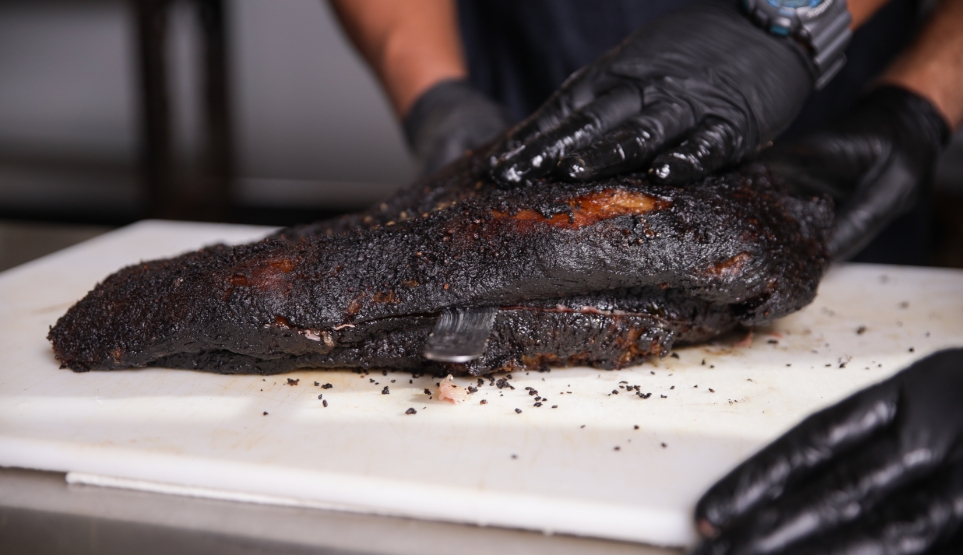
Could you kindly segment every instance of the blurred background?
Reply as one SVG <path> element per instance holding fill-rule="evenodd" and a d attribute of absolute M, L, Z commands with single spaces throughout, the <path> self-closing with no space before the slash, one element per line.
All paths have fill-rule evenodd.
<path fill-rule="evenodd" d="M 398 125 L 374 77 L 351 48 L 325 2 L 318 0 L 34 0 L 30 2 L 0 0 L 0 270 L 145 217 L 289 225 L 360 209 L 384 197 L 413 177 L 414 169 Z M 933 265 L 963 267 L 963 135 L 959 135 L 941 161 L 936 186 Z"/>

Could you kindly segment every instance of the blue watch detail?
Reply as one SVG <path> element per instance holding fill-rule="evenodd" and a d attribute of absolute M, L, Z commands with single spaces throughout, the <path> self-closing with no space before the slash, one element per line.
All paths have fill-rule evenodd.
<path fill-rule="evenodd" d="M 794 39 L 804 47 L 812 62 L 816 79 L 815 88 L 820 89 L 841 69 L 845 62 L 844 52 L 850 41 L 852 34 L 848 27 L 852 19 L 846 5 L 846 0 L 742 0 L 742 4 L 746 12 L 755 23 L 774 36 Z"/>

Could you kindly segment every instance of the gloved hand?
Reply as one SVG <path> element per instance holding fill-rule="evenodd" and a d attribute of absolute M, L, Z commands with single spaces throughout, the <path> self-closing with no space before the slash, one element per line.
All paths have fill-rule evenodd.
<path fill-rule="evenodd" d="M 693 551 L 693 555 L 832 554 L 963 554 L 963 349 L 952 349 L 929 356 L 894 376 L 810 417 L 731 472 L 704 495 L 696 509 L 698 528 L 707 539 Z"/>
<path fill-rule="evenodd" d="M 934 106 L 927 100 L 899 87 L 881 86 L 862 98 L 854 111 L 836 124 L 784 145 L 780 144 L 762 153 L 760 161 L 795 186 L 801 193 L 829 194 L 837 203 L 837 229 L 830 245 L 830 253 L 836 258 L 846 258 L 856 253 L 890 222 L 912 208 L 921 187 L 929 181 L 939 154 L 950 138 L 949 126 Z"/>
<path fill-rule="evenodd" d="M 407 142 L 418 160 L 420 175 L 427 175 L 461 156 L 466 150 L 478 147 L 489 141 L 509 127 L 511 120 L 503 108 L 463 80 L 446 80 L 435 85 L 419 97 L 404 119 L 403 126 Z"/>
<path fill-rule="evenodd" d="M 760 161 L 804 194 L 829 194 L 837 204 L 836 231 L 829 245 L 829 252 L 834 258 L 844 259 L 855 254 L 889 223 L 912 208 L 920 189 L 930 181 L 938 156 L 951 137 L 945 120 L 928 100 L 899 87 L 882 86 L 867 94 L 855 109 L 839 122 L 786 144 L 779 144 L 761 154 Z"/>
<path fill-rule="evenodd" d="M 651 163 L 651 178 L 663 183 L 684 184 L 740 160 L 774 138 L 790 123 L 815 85 L 813 65 L 800 46 L 790 39 L 776 37 L 755 26 L 739 9 L 736 0 L 705 0 L 666 15 L 647 25 L 598 60 L 574 73 L 544 105 L 515 129 L 492 151 L 492 177 L 508 186 L 554 172 L 565 179 L 580 180 L 645 169 Z"/>

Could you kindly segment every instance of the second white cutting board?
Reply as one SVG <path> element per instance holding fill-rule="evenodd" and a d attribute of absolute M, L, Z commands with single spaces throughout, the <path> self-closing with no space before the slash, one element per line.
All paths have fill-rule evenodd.
<path fill-rule="evenodd" d="M 457 406 L 428 399 L 437 379 L 399 374 L 305 371 L 275 377 L 225 376 L 178 370 L 154 369 L 78 374 L 58 368 L 45 337 L 49 325 L 98 281 L 121 266 L 218 242 L 241 242 L 266 234 L 266 228 L 156 222 L 139 223 L 0 275 L 0 465 L 73 472 L 82 479 L 182 493 L 313 506 L 579 534 L 668 545 L 684 545 L 693 539 L 690 511 L 701 492 L 736 463 L 803 417 L 939 348 L 963 343 L 963 272 L 852 265 L 831 270 L 814 305 L 768 329 L 757 329 L 749 347 L 733 346 L 738 337 L 707 346 L 679 349 L 676 357 L 621 371 L 571 369 L 515 374 L 508 390 L 484 383 L 470 401 Z M 645 400 L 625 392 L 626 384 L 654 394 Z M 543 399 L 539 408 L 526 388 L 534 388 Z"/>

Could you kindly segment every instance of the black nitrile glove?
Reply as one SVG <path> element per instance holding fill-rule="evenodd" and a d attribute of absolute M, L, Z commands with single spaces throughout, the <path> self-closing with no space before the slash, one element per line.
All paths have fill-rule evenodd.
<path fill-rule="evenodd" d="M 787 144 L 779 144 L 761 154 L 760 161 L 793 185 L 802 193 L 829 194 L 837 203 L 837 229 L 830 245 L 830 253 L 836 258 L 846 258 L 856 253 L 890 222 L 912 208 L 921 187 L 929 181 L 938 156 L 950 137 L 948 124 L 930 102 L 904 89 L 893 86 L 881 86 L 862 98 L 855 109 L 838 123 Z"/>
<path fill-rule="evenodd" d="M 900 373 L 810 417 L 731 472 L 704 495 L 695 509 L 699 530 L 707 539 L 693 550 L 693 555 L 863 555 L 958 554 L 963 552 L 963 349 L 952 349 L 922 359 Z"/>
<path fill-rule="evenodd" d="M 553 172 L 566 179 L 587 180 L 607 175 L 642 170 L 651 166 L 652 179 L 663 183 L 684 184 L 740 160 L 774 138 L 789 125 L 814 87 L 814 69 L 805 52 L 792 40 L 776 37 L 755 26 L 739 9 L 736 0 L 705 0 L 666 15 L 640 29 L 616 48 L 572 75 L 544 105 L 515 129 L 492 151 L 492 176 L 508 186 Z"/>
<path fill-rule="evenodd" d="M 419 97 L 404 119 L 403 126 L 407 141 L 418 161 L 421 175 L 429 174 L 461 156 L 467 150 L 475 148 L 489 141 L 509 127 L 511 121 L 503 108 L 463 80 L 446 80 L 435 85 Z"/>

